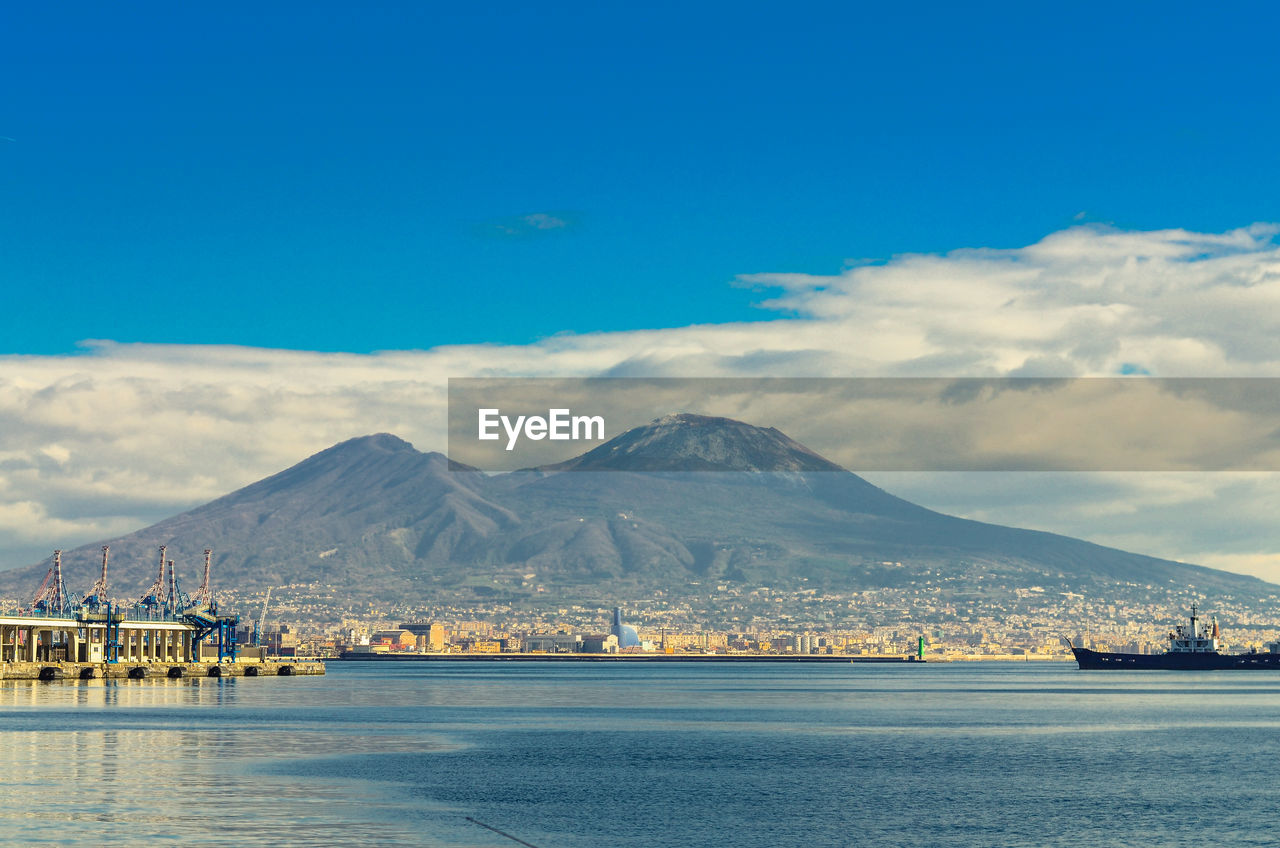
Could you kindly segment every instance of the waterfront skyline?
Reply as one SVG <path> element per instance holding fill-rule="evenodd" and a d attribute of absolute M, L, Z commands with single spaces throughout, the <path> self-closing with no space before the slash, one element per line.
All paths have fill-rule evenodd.
<path fill-rule="evenodd" d="M 342 7 L 278 7 L 245 19 L 198 10 L 103 11 L 87 6 L 11 11 L 4 47 L 20 84 L 5 92 L 0 160 L 6 182 L 3 273 L 9 298 L 0 334 L 0 566 L 26 566 L 52 550 L 122 534 L 216 497 L 350 436 L 392 431 L 426 450 L 445 450 L 443 399 L 448 377 L 493 374 L 660 376 L 1280 376 L 1274 329 L 1277 266 L 1274 71 L 1263 5 L 1247 7 L 1251 20 L 1184 6 L 1148 13 L 1084 6 L 1069 20 L 1011 5 L 971 15 L 934 5 L 926 14 L 817 5 L 784 14 L 762 7 L 526 10 L 511 4 L 496 15 L 399 5 L 357 13 Z M 873 482 L 924 505 L 989 521 L 1052 530 L 1132 550 L 1280 579 L 1276 475 L 1172 473 L 1153 475 L 869 475 Z M 804 435 L 808 444 L 838 461 L 854 435 L 831 429 Z"/>

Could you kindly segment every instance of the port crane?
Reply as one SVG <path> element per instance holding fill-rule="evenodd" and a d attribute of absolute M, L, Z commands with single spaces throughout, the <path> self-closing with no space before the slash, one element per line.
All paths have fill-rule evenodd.
<path fill-rule="evenodd" d="M 164 606 L 165 575 L 167 546 L 161 545 L 159 549 L 159 569 L 156 579 L 136 603 L 151 610 L 155 611 Z"/>
<path fill-rule="evenodd" d="M 102 546 L 102 561 L 100 577 L 84 596 L 82 604 L 95 611 L 109 604 L 107 575 L 108 571 L 109 546 Z"/>
<path fill-rule="evenodd" d="M 103 545 L 102 549 L 101 570 L 99 578 L 84 596 L 72 596 L 67 592 L 62 573 L 62 550 L 54 550 L 53 564 L 31 601 L 30 613 L 72 619 L 86 623 L 105 624 L 105 660 L 109 663 L 117 663 L 121 648 L 120 624 L 126 620 L 166 620 L 186 622 L 196 628 L 193 639 L 197 644 L 207 639 L 216 646 L 219 662 L 236 659 L 236 631 L 240 620 L 238 615 L 220 615 L 210 589 L 211 549 L 205 549 L 204 579 L 194 598 L 188 596 L 181 588 L 173 560 L 167 559 L 165 546 L 159 546 L 159 567 L 155 580 L 139 599 L 131 603 L 110 600 L 107 578 L 110 546 Z M 267 611 L 264 603 L 263 619 Z"/>
<path fill-rule="evenodd" d="M 69 610 L 71 605 L 62 577 L 61 564 L 61 550 L 55 550 L 53 563 L 44 581 L 35 594 L 31 606 L 32 612 L 51 613 L 56 613 L 60 614 Z"/>
<path fill-rule="evenodd" d="M 210 583 L 212 549 L 206 548 L 204 551 L 204 563 L 203 580 L 192 599 L 192 603 L 197 606 L 208 607 L 213 604 Z"/>
<path fill-rule="evenodd" d="M 265 597 L 261 613 L 255 625 L 254 632 L 254 646 L 261 646 L 261 641 L 264 631 L 268 607 L 273 587 L 268 587 Z"/>

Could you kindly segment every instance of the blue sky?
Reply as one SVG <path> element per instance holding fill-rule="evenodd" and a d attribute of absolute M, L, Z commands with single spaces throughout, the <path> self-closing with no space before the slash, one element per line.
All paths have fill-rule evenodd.
<path fill-rule="evenodd" d="M 459 376 L 936 377 L 1073 376 L 1280 377 L 1280 63 L 1274 58 L 1280 8 L 1273 5 L 1109 4 L 491 4 L 286 2 L 265 4 L 8 4 L 0 17 L 0 564 L 3 568 L 132 531 L 256 481 L 350 436 L 392 431 L 424 450 L 444 450 L 446 381 Z M 1280 579 L 1280 474 L 1188 471 L 1181 473 L 872 475 L 872 482 L 931 508 Z M 736 410 L 689 408 L 777 427 L 854 470 L 868 434 L 758 398 Z M 1180 437 L 1195 451 L 1221 442 L 1221 409 L 1199 410 Z M 1277 423 L 1243 421 L 1264 442 Z M 1073 439 L 1071 415 L 1044 422 Z"/>
<path fill-rule="evenodd" d="M 553 335 L 777 318 L 754 307 L 764 294 L 732 283 L 738 275 L 772 272 L 836 274 L 853 262 L 968 247 L 1021 247 L 1082 220 L 1141 230 L 1180 227 L 1211 233 L 1278 218 L 1280 110 L 1273 36 L 1279 15 L 1272 6 L 980 4 L 733 4 L 248 4 L 26 5 L 5 8 L 0 43 L 7 84 L 0 88 L 0 272 L 6 303 L 0 322 L 0 353 L 60 354 L 86 339 L 362 352 L 473 342 L 524 343 Z"/>

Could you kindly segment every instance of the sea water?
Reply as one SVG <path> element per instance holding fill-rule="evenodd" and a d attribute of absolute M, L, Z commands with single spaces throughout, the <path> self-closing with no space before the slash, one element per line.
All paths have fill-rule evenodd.
<path fill-rule="evenodd" d="M 326 845 L 509 846 L 519 844 L 478 822 L 539 848 L 690 846 L 1036 846 L 1273 845 L 1280 830 L 1280 789 L 1274 779 L 1280 746 L 1280 672 L 1082 672 L 1067 664 L 783 665 L 447 662 L 330 662 L 327 677 L 58 682 L 0 681 L 0 845 Z"/>

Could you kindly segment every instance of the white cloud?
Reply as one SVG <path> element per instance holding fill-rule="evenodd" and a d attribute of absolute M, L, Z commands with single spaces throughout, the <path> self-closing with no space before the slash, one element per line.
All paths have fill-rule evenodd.
<path fill-rule="evenodd" d="M 1132 232 L 1078 226 L 1017 250 L 965 249 L 942 255 L 909 255 L 831 275 L 751 274 L 740 281 L 777 292 L 763 306 L 789 316 L 751 323 L 559 336 L 526 347 L 481 344 L 359 355 L 223 347 L 89 343 L 80 356 L 0 356 L 0 567 L 28 564 L 56 546 L 67 547 L 138 527 L 261 478 L 347 437 L 379 431 L 395 432 L 422 449 L 444 449 L 446 379 L 459 376 L 586 376 L 604 374 L 660 376 L 1107 376 L 1136 371 L 1161 376 L 1280 376 L 1280 254 L 1274 225 L 1257 225 L 1226 233 Z M 1275 475 L 1258 475 L 1250 486 L 1215 485 L 1175 510 L 1159 497 L 1174 497 L 1189 484 L 1155 476 L 1109 481 L 1094 493 L 1104 501 L 1047 502 L 1048 494 L 1027 491 L 1018 503 L 982 505 L 949 497 L 947 483 L 914 482 L 906 494 L 996 521 L 1048 527 L 1143 550 L 1193 561 L 1219 551 L 1227 562 L 1262 568 L 1280 547 L 1280 536 L 1250 512 L 1248 500 L 1278 501 Z M 1214 527 L 1237 521 L 1250 529 L 1230 544 L 1214 544 Z M 812 446 L 839 455 L 840 444 Z M 526 226 L 556 227 L 551 217 Z M 1099 512 L 1124 518 L 1099 522 Z"/>
<path fill-rule="evenodd" d="M 537 212 L 533 213 L 486 222 L 477 228 L 477 234 L 484 236 L 511 239 L 518 239 L 547 234 L 553 231 L 570 229 L 576 225 L 579 216 L 575 213 L 559 212 Z"/>

